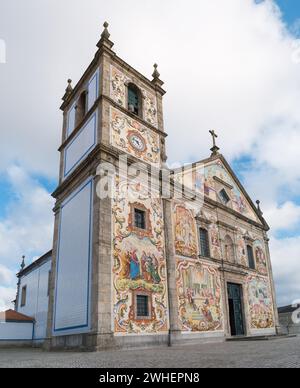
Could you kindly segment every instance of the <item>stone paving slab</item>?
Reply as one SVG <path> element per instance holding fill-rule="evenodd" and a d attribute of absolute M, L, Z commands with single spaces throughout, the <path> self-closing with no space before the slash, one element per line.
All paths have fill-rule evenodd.
<path fill-rule="evenodd" d="M 239 342 L 214 343 L 189 346 L 176 346 L 171 348 L 159 347 L 161 348 L 115 351 L 109 351 L 94 353 L 69 353 L 62 352 L 48 353 L 38 349 L 0 349 L 0 368 L 12 368 L 16 367 L 27 368 L 85 368 L 89 367 L 102 368 L 190 368 L 261 368 L 300 368 L 300 337 L 279 339 L 273 341 Z"/>

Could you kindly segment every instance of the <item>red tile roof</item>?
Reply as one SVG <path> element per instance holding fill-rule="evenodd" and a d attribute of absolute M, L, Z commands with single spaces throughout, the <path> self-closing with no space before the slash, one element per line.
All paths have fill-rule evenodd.
<path fill-rule="evenodd" d="M 0 321 L 9 322 L 34 322 L 34 318 L 21 314 L 13 310 L 8 310 L 4 312 L 0 312 Z"/>

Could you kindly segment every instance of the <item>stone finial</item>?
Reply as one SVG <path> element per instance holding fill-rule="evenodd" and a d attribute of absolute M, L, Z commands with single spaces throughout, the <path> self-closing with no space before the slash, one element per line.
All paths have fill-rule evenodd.
<path fill-rule="evenodd" d="M 68 79 L 68 85 L 66 89 L 66 93 L 71 93 L 73 90 L 72 84 L 72 80 L 70 79 Z"/>
<path fill-rule="evenodd" d="M 103 26 L 104 28 L 103 32 L 102 33 L 101 38 L 105 39 L 109 39 L 110 38 L 110 34 L 108 30 L 109 25 L 108 22 L 104 22 Z"/>
<path fill-rule="evenodd" d="M 63 97 L 63 101 L 66 101 L 71 94 L 73 90 L 72 84 L 72 80 L 70 79 L 68 79 L 68 85 L 65 91 L 65 93 Z"/>
<path fill-rule="evenodd" d="M 160 74 L 157 69 L 158 69 L 158 64 L 155 63 L 154 66 L 154 71 L 152 75 L 153 79 L 159 80 L 158 79 L 160 78 Z"/>
<path fill-rule="evenodd" d="M 261 216 L 263 216 L 263 213 L 260 206 L 261 203 L 260 200 L 258 200 L 256 201 L 257 207 L 257 208 Z"/>
<path fill-rule="evenodd" d="M 152 75 L 153 78 L 152 83 L 156 86 L 158 87 L 163 91 L 161 88 L 164 84 L 164 83 L 160 78 L 160 74 L 157 69 L 158 69 L 158 66 L 155 62 L 154 67 L 154 71 Z M 165 93 L 164 91 L 163 95 Z"/>
<path fill-rule="evenodd" d="M 101 38 L 97 45 L 98 48 L 105 47 L 109 48 L 110 49 L 113 47 L 114 43 L 110 41 L 110 34 L 108 30 L 109 24 L 108 22 L 104 22 L 103 26 L 104 28 L 104 29 L 101 35 Z"/>
<path fill-rule="evenodd" d="M 25 257 L 23 254 L 22 259 L 21 266 L 20 267 L 22 271 L 25 267 Z"/>

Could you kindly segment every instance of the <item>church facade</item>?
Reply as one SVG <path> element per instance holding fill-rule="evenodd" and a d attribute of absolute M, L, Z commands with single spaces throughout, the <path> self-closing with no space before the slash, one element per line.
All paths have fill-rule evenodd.
<path fill-rule="evenodd" d="M 151 82 L 115 54 L 106 22 L 96 56 L 74 89 L 70 80 L 62 103 L 63 123 L 59 185 L 53 195 L 56 199 L 54 237 L 49 287 L 49 304 L 45 345 L 46 349 L 73 348 L 94 350 L 135 346 L 170 345 L 183 342 L 198 342 L 210 340 L 224 340 L 231 337 L 276 335 L 278 319 L 267 233 L 269 229 L 259 206 L 255 206 L 216 145 L 216 133 L 211 131 L 214 141 L 211 156 L 204 160 L 172 171 L 166 166 L 167 154 L 163 115 L 163 97 L 165 93 L 156 65 Z"/>

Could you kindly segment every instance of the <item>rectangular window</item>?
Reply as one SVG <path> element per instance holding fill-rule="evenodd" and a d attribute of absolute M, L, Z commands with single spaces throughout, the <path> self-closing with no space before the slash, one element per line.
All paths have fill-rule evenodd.
<path fill-rule="evenodd" d="M 254 257 L 253 250 L 252 246 L 248 245 L 247 248 L 248 259 L 249 265 L 250 268 L 255 270 L 256 269 Z"/>
<path fill-rule="evenodd" d="M 94 104 L 98 97 L 98 86 L 99 80 L 98 82 L 99 76 L 99 72 L 97 71 L 93 76 L 89 82 L 88 86 L 88 90 L 87 107 L 88 111 L 92 108 Z"/>
<path fill-rule="evenodd" d="M 210 257 L 209 240 L 208 236 L 208 232 L 206 229 L 202 229 L 201 227 L 200 232 L 200 252 L 201 256 L 206 257 Z"/>
<path fill-rule="evenodd" d="M 225 189 L 224 189 L 222 190 L 221 190 L 219 194 L 222 202 L 224 202 L 222 203 L 226 205 L 230 202 L 230 198 L 227 193 Z"/>
<path fill-rule="evenodd" d="M 139 91 L 137 87 L 135 85 L 131 84 L 128 87 L 128 110 L 137 115 L 139 115 Z"/>
<path fill-rule="evenodd" d="M 138 209 L 134 209 L 134 216 L 135 226 L 136 228 L 145 230 L 146 228 L 146 215 L 145 211 Z"/>
<path fill-rule="evenodd" d="M 25 286 L 22 288 L 21 299 L 21 307 L 24 307 L 26 305 L 27 291 L 27 286 Z"/>
<path fill-rule="evenodd" d="M 137 304 L 137 317 L 140 318 L 148 318 L 149 316 L 149 297 L 145 295 L 137 295 L 136 306 Z"/>
<path fill-rule="evenodd" d="M 71 108 L 69 112 L 68 111 L 67 126 L 67 137 L 72 133 L 75 128 L 76 118 L 76 105 L 74 104 Z"/>

